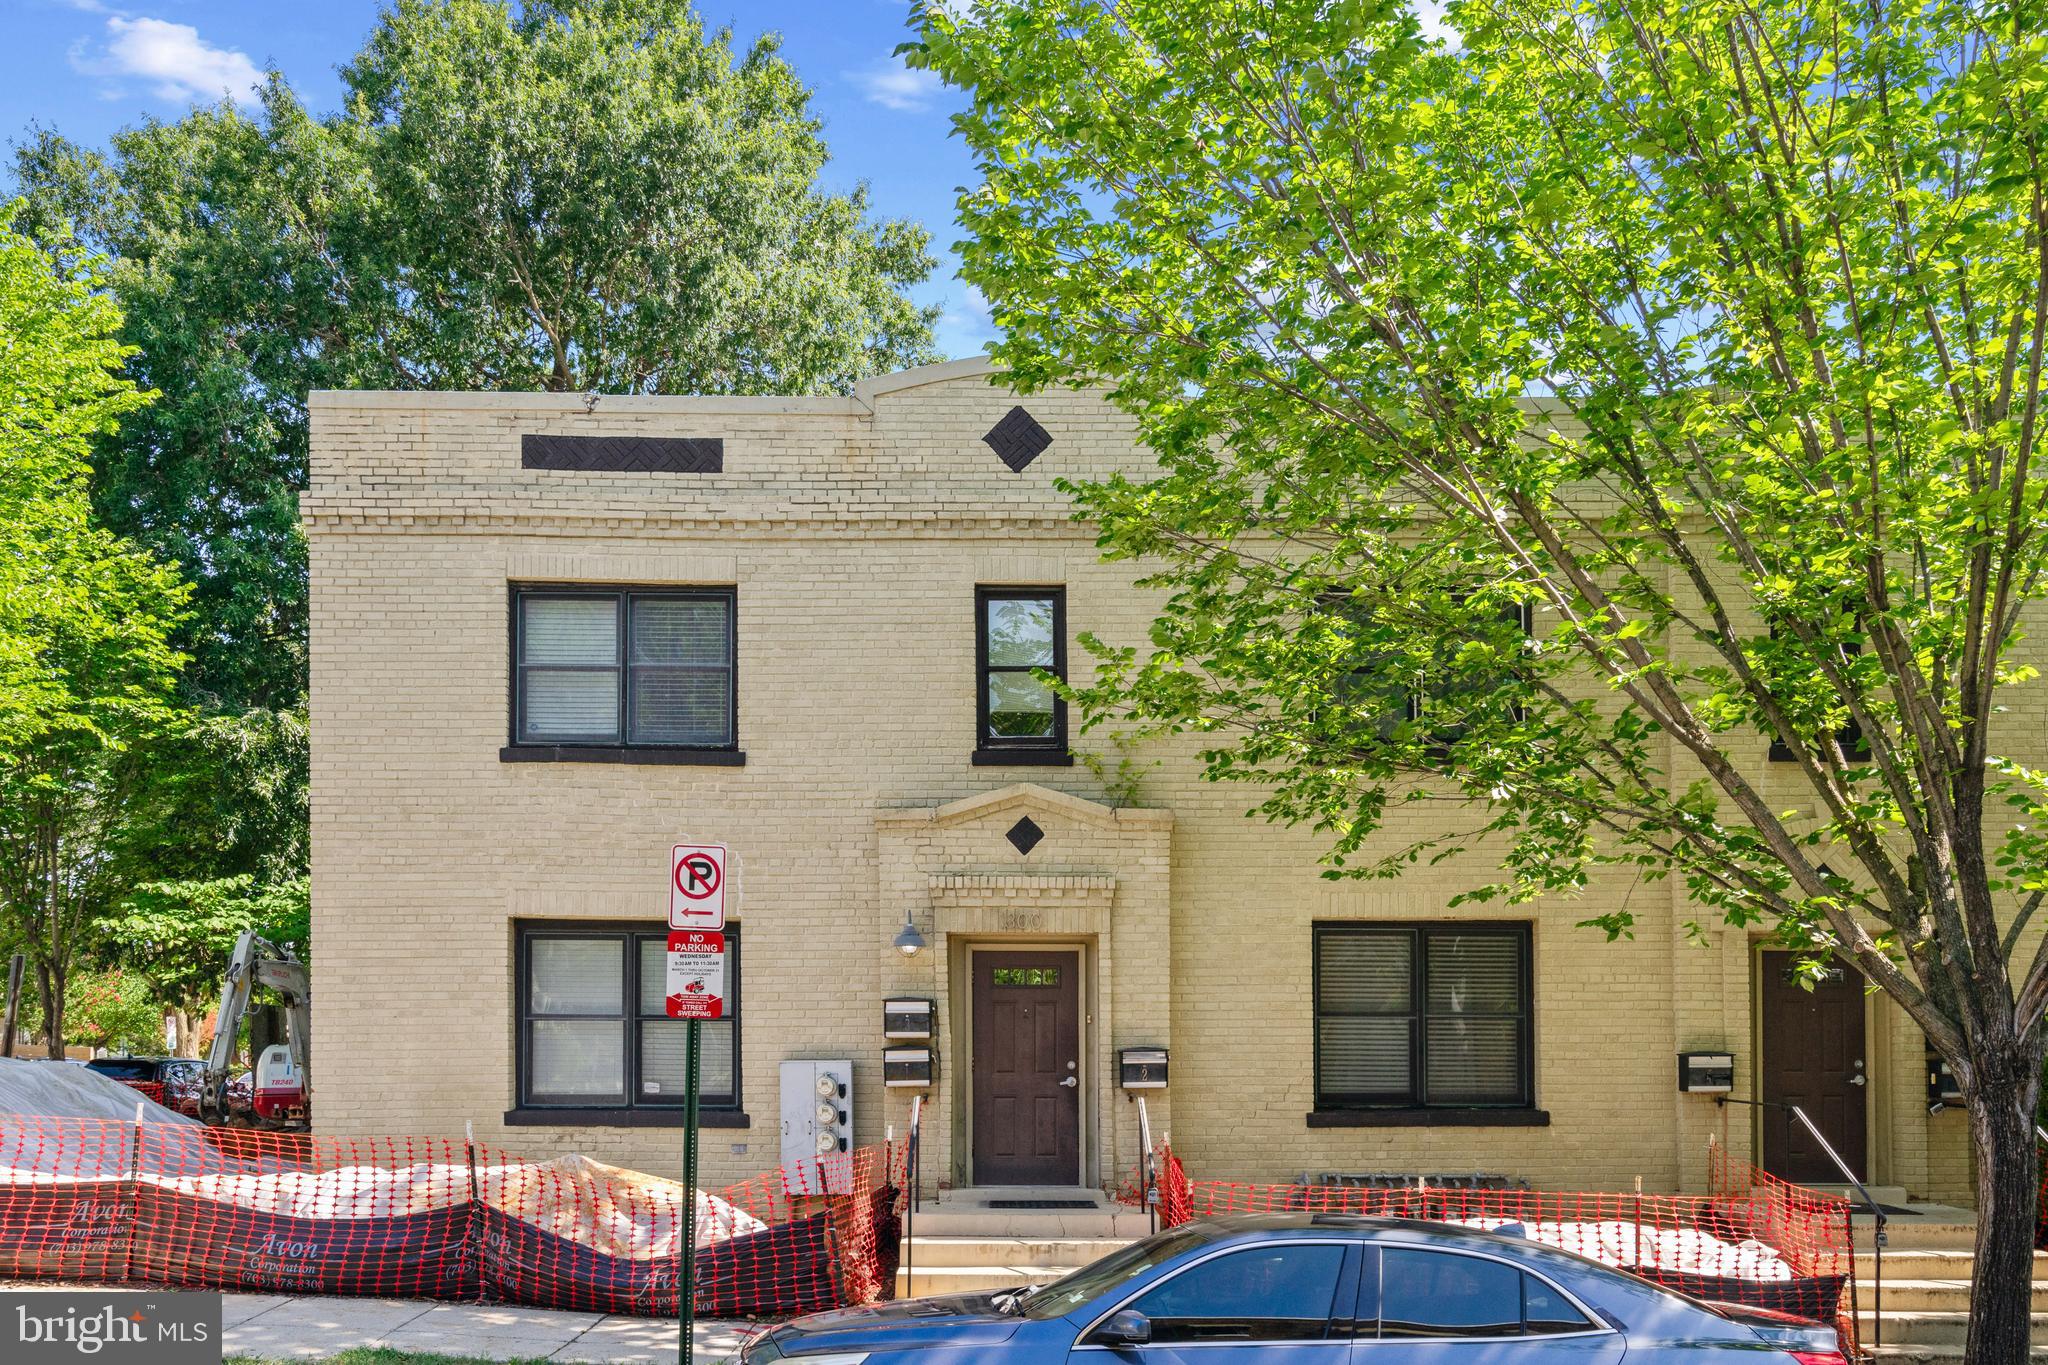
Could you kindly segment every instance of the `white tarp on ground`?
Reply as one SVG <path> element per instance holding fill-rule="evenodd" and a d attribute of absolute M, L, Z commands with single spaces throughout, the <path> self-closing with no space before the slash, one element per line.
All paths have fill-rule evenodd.
<path fill-rule="evenodd" d="M 1731 1243 L 1696 1229 L 1651 1227 L 1626 1220 L 1578 1221 L 1522 1221 L 1498 1217 L 1449 1220 L 1488 1231 L 1509 1225 L 1520 1227 L 1530 1240 L 1563 1249 L 1618 1267 L 1753 1281 L 1791 1280 L 1796 1276 L 1774 1248 L 1752 1239 Z"/>
<path fill-rule="evenodd" d="M 502 1162 L 471 1168 L 463 1162 L 422 1162 L 396 1167 L 352 1163 L 321 1171 L 300 1170 L 284 1152 L 234 1157 L 219 1150 L 197 1122 L 156 1104 L 126 1085 L 69 1063 L 0 1059 L 0 1185 L 127 1179 L 140 1158 L 140 1179 L 158 1187 L 257 1212 L 303 1218 L 399 1217 L 449 1208 L 470 1199 L 472 1181 L 482 1204 L 609 1256 L 654 1260 L 676 1254 L 684 1192 L 680 1183 L 606 1165 L 575 1154 L 541 1162 Z M 705 1245 L 766 1230 L 766 1223 L 701 1189 L 695 1199 L 697 1241 Z M 185 1126 L 151 1135 L 138 1150 L 134 1138 L 138 1104 L 145 1122 Z M 40 1125 L 43 1117 L 90 1121 Z"/>
<path fill-rule="evenodd" d="M 655 1260 L 679 1253 L 678 1236 L 684 1193 L 681 1183 L 609 1166 L 578 1155 L 543 1162 L 516 1163 L 492 1168 L 489 1179 L 478 1173 L 484 1203 L 541 1229 L 610 1256 Z M 765 1230 L 767 1224 L 717 1196 L 698 1190 L 696 1200 L 696 1236 L 700 1246 Z"/>
<path fill-rule="evenodd" d="M 544 1162 L 512 1162 L 479 1166 L 475 1172 L 476 1189 L 483 1204 L 609 1256 L 654 1259 L 673 1255 L 684 1193 L 680 1184 L 572 1155 Z M 324 1171 L 248 1172 L 169 1176 L 145 1173 L 139 1178 L 157 1187 L 263 1213 L 302 1218 L 398 1217 L 449 1208 L 470 1198 L 471 1170 L 465 1163 L 418 1163 L 403 1167 L 347 1165 Z M 697 1191 L 697 1242 L 703 1246 L 766 1229 L 766 1224 L 713 1194 Z M 0 1184 L 17 1174 L 0 1168 Z"/>
<path fill-rule="evenodd" d="M 0 1057 L 0 1115 L 38 1116 L 99 1119 L 134 1122 L 140 1102 L 143 1122 L 193 1125 L 196 1121 L 149 1100 L 133 1088 L 80 1065 L 64 1062 Z"/>

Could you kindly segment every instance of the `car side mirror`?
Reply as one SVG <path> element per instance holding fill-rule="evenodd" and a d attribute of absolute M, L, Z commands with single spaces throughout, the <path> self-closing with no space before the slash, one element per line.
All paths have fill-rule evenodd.
<path fill-rule="evenodd" d="M 1091 1336 L 1094 1343 L 1111 1347 L 1127 1347 L 1149 1344 L 1153 1338 L 1150 1320 L 1136 1309 L 1122 1309 L 1111 1315 Z"/>

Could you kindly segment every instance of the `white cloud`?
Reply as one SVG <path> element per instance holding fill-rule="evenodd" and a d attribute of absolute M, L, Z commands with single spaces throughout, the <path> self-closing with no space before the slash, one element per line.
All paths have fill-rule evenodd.
<path fill-rule="evenodd" d="M 242 51 L 213 46 L 201 38 L 195 27 L 147 17 L 133 18 L 116 15 L 107 19 L 105 44 L 95 52 L 82 43 L 71 51 L 72 66 L 85 75 L 142 80 L 161 99 L 215 101 L 225 96 L 246 104 L 252 102 L 265 76 Z"/>
<path fill-rule="evenodd" d="M 949 296 L 944 300 L 936 331 L 939 348 L 949 356 L 958 357 L 983 353 L 999 333 L 984 294 L 973 285 L 966 285 L 959 296 Z"/>
<path fill-rule="evenodd" d="M 889 109 L 906 112 L 920 112 L 928 109 L 941 90 L 942 83 L 936 74 L 927 70 L 913 70 L 905 67 L 899 55 L 862 71 L 845 73 L 863 92 L 868 101 Z"/>

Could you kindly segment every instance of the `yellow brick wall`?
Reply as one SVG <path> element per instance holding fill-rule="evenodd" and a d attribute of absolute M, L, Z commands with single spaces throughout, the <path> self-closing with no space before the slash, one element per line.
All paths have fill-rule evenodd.
<path fill-rule="evenodd" d="M 512 924 L 517 918 L 662 920 L 668 845 L 683 835 L 726 839 L 739 857 L 744 1105 L 752 1126 L 704 1133 L 706 1180 L 730 1180 L 776 1164 L 780 1060 L 851 1056 L 860 1142 L 905 1124 L 907 1098 L 881 1088 L 880 998 L 891 991 L 941 999 L 941 1075 L 927 1141 L 926 1179 L 960 1179 L 958 945 L 973 936 L 1082 941 L 1100 1014 L 1089 1032 L 1089 1180 L 1124 1176 L 1137 1155 L 1134 1110 L 1109 1076 L 1115 1046 L 1171 1043 L 1173 1085 L 1152 1113 L 1197 1174 L 1283 1180 L 1308 1170 L 1491 1171 L 1563 1188 L 1699 1188 L 1710 1134 L 1748 1151 L 1747 1116 L 1674 1091 L 1680 1048 L 1734 1049 L 1740 1094 L 1753 1082 L 1750 944 L 1737 930 L 1686 943 L 1674 885 L 1603 872 L 1579 899 L 1517 910 L 1446 907 L 1491 867 L 1481 852 L 1389 882 L 1331 884 L 1317 876 L 1317 837 L 1245 819 L 1253 792 L 1201 782 L 1189 745 L 1154 748 L 1140 809 L 1114 810 L 1085 767 L 974 767 L 974 588 L 979 584 L 1064 584 L 1072 668 L 1087 674 L 1079 631 L 1141 644 L 1157 598 L 1133 588 L 1130 567 L 1103 564 L 1053 480 L 1149 469 L 1126 420 L 1094 393 L 1055 392 L 1022 400 L 1054 442 L 1023 474 L 1007 471 L 980 439 L 1013 403 L 972 361 L 881 381 L 846 399 L 586 399 L 536 395 L 315 394 L 312 483 L 303 503 L 310 550 L 318 1125 L 329 1132 L 460 1133 L 672 1173 L 681 1145 L 673 1129 L 503 1127 L 513 1096 Z M 1374 918 L 1534 920 L 1538 1127 L 1312 1129 L 1310 924 Z M 508 584 L 517 580 L 737 585 L 739 767 L 500 762 L 507 729 Z M 1874 1027 L 1893 1041 L 1872 1112 L 1880 1180 L 1951 1199 L 1968 1192 L 1955 1118 L 1925 1115 L 1917 1036 L 1882 1004 Z M 524 432 L 723 437 L 724 474 L 583 474 L 521 469 Z M 1623 901 L 1639 916 L 1634 937 L 1611 944 L 1575 923 Z M 1020 857 L 999 836 L 1024 811 L 1048 831 L 1044 845 Z M 933 946 L 907 963 L 888 944 L 908 913 Z M 1396 806 L 1390 843 L 1442 817 Z"/>

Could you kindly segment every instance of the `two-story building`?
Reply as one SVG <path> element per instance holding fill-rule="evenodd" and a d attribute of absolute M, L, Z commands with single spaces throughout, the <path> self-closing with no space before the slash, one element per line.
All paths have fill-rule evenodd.
<path fill-rule="evenodd" d="M 683 1027 L 665 1017 L 661 973 L 673 844 L 704 839 L 732 848 L 731 1019 L 705 1027 L 705 1168 L 716 1183 L 778 1164 L 784 1061 L 850 1059 L 855 1142 L 903 1131 L 913 1094 L 927 1096 L 925 1178 L 963 1185 L 1102 1186 L 1129 1174 L 1138 1156 L 1135 1096 L 1200 1176 L 1291 1180 L 1304 1172 L 1497 1174 L 1553 1188 L 1699 1188 L 1710 1135 L 1801 1180 L 1835 1177 L 1787 1122 L 1679 1089 L 1678 1053 L 1731 1053 L 1735 1096 L 1797 1101 L 1821 1118 L 1860 1174 L 1926 1198 L 1968 1198 L 1967 1139 L 1959 1112 L 1930 1113 L 1924 1042 L 1900 1013 L 1847 976 L 1811 995 L 1739 929 L 1687 942 L 1682 887 L 1608 870 L 1578 900 L 1522 909 L 1448 906 L 1488 870 L 1469 858 L 1381 883 L 1320 878 L 1317 836 L 1247 819 L 1250 792 L 1201 781 L 1191 745 L 1148 749 L 1138 791 L 1076 759 L 1089 745 L 1033 670 L 1086 671 L 1080 632 L 1141 645 L 1158 599 L 1133 587 L 1134 566 L 1105 563 L 1054 481 L 1149 469 L 1129 422 L 1096 392 L 1012 396 L 978 359 L 890 375 L 822 399 L 322 392 L 312 398 L 312 480 L 302 506 L 311 555 L 316 1112 L 323 1132 L 460 1133 L 671 1173 L 678 1163 Z M 884 999 L 934 1001 L 936 1076 L 928 1091 L 883 1087 Z M 1169 1050 L 1165 1090 L 1123 1090 L 1116 1059 L 1136 1045 Z M 1624 898 L 1639 922 L 1619 943 L 1574 924 Z"/>

